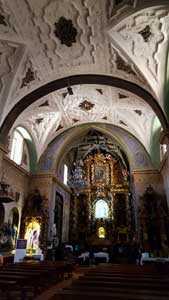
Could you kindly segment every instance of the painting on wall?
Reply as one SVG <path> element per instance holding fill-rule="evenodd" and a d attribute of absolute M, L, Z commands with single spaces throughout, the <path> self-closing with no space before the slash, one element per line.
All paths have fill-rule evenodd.
<path fill-rule="evenodd" d="M 108 164 L 95 164 L 94 171 L 94 178 L 95 182 L 105 182 L 106 184 L 107 178 L 107 174 L 109 174 L 109 168 Z"/>

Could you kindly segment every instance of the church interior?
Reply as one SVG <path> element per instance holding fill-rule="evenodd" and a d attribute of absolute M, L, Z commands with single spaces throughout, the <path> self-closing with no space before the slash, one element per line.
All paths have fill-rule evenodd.
<path fill-rule="evenodd" d="M 131 261 L 133 246 L 155 260 L 145 266 L 156 270 L 156 259 L 164 259 L 166 269 L 169 275 L 169 79 L 169 0 L 89 0 L 0 0 L 0 235 L 0 253 L 2 268 L 7 264 L 36 261 L 37 257 L 42 263 L 45 278 L 45 269 L 54 270 L 65 258 L 62 252 L 67 253 L 67 261 L 74 255 L 79 263 L 91 263 L 93 255 L 100 253 L 100 262 L 108 257 L 111 263 L 116 262 L 112 276 L 116 276 L 119 271 L 125 277 L 129 269 L 122 269 L 122 264 Z M 14 287 L 3 274 L 10 270 L 0 270 L 0 297 L 5 300 L 13 299 L 6 291 L 6 287 Z M 83 299 L 82 294 L 70 294 L 66 293 L 52 299 Z M 24 287 L 18 295 L 18 299 L 33 299 L 31 294 L 26 296 Z M 169 293 L 166 289 L 166 294 L 147 299 L 167 299 Z M 123 297 L 119 295 L 115 299 L 146 299 L 144 298 L 127 298 L 124 291 Z M 104 266 L 98 266 L 98 274 L 107 272 Z M 100 295 L 93 292 L 93 297 L 99 299 Z M 88 260 L 83 254 L 88 252 Z M 65 268 L 60 274 L 64 277 Z"/>

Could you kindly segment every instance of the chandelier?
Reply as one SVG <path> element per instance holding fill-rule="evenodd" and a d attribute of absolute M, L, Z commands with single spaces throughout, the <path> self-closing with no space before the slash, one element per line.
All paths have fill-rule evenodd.
<path fill-rule="evenodd" d="M 82 160 L 81 159 L 74 162 L 74 167 L 72 171 L 72 173 L 69 177 L 68 182 L 68 184 L 73 190 L 76 195 L 79 196 L 80 192 L 81 194 L 85 188 L 89 187 L 89 183 L 87 181 L 85 177 L 85 173 L 83 168 L 84 166 L 84 164 Z"/>

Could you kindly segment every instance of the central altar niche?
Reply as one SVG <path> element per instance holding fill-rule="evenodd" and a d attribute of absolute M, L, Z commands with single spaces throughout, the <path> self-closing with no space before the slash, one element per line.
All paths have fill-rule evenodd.
<path fill-rule="evenodd" d="M 95 204 L 95 219 L 100 219 L 100 218 L 104 219 L 108 219 L 109 217 L 109 207 L 107 201 L 100 199 L 101 200 L 97 200 Z"/>
<path fill-rule="evenodd" d="M 132 212 L 130 192 L 129 171 L 121 159 L 118 159 L 109 153 L 101 153 L 101 151 L 94 151 L 85 157 L 82 164 L 85 181 L 85 186 L 83 190 L 79 195 L 75 195 L 72 201 L 71 214 L 71 221 L 70 239 L 74 241 L 89 245 L 98 245 L 107 246 L 117 242 L 127 242 L 131 240 L 134 233 L 132 227 Z"/>

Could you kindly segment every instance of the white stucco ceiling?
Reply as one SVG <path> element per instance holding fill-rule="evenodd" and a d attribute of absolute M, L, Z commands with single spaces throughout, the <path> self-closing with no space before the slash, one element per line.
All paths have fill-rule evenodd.
<path fill-rule="evenodd" d="M 5 118 L 17 102 L 30 92 L 50 81 L 76 74 L 105 74 L 115 76 L 136 83 L 148 91 L 155 97 L 159 104 L 163 109 L 163 91 L 165 75 L 165 64 L 167 52 L 169 25 L 169 3 L 161 1 L 160 5 L 155 1 L 135 0 L 131 1 L 91 0 L 60 0 L 56 1 L 50 0 L 0 0 L 0 104 L 0 113 L 1 125 Z M 153 121 L 155 115 L 149 105 L 133 94 L 112 87 L 86 84 L 73 86 L 73 95 L 69 95 L 66 89 L 51 93 L 30 106 L 17 118 L 13 127 L 20 125 L 28 129 L 34 140 L 40 155 L 47 144 L 58 131 L 68 127 L 87 122 L 102 122 L 114 124 L 124 128 L 137 137 L 149 152 Z M 77 31 L 76 41 L 69 47 L 61 43 L 59 38 L 55 36 L 55 25 L 62 16 L 67 19 L 71 19 L 73 24 Z M 88 109 L 83 108 L 85 100 Z"/>

